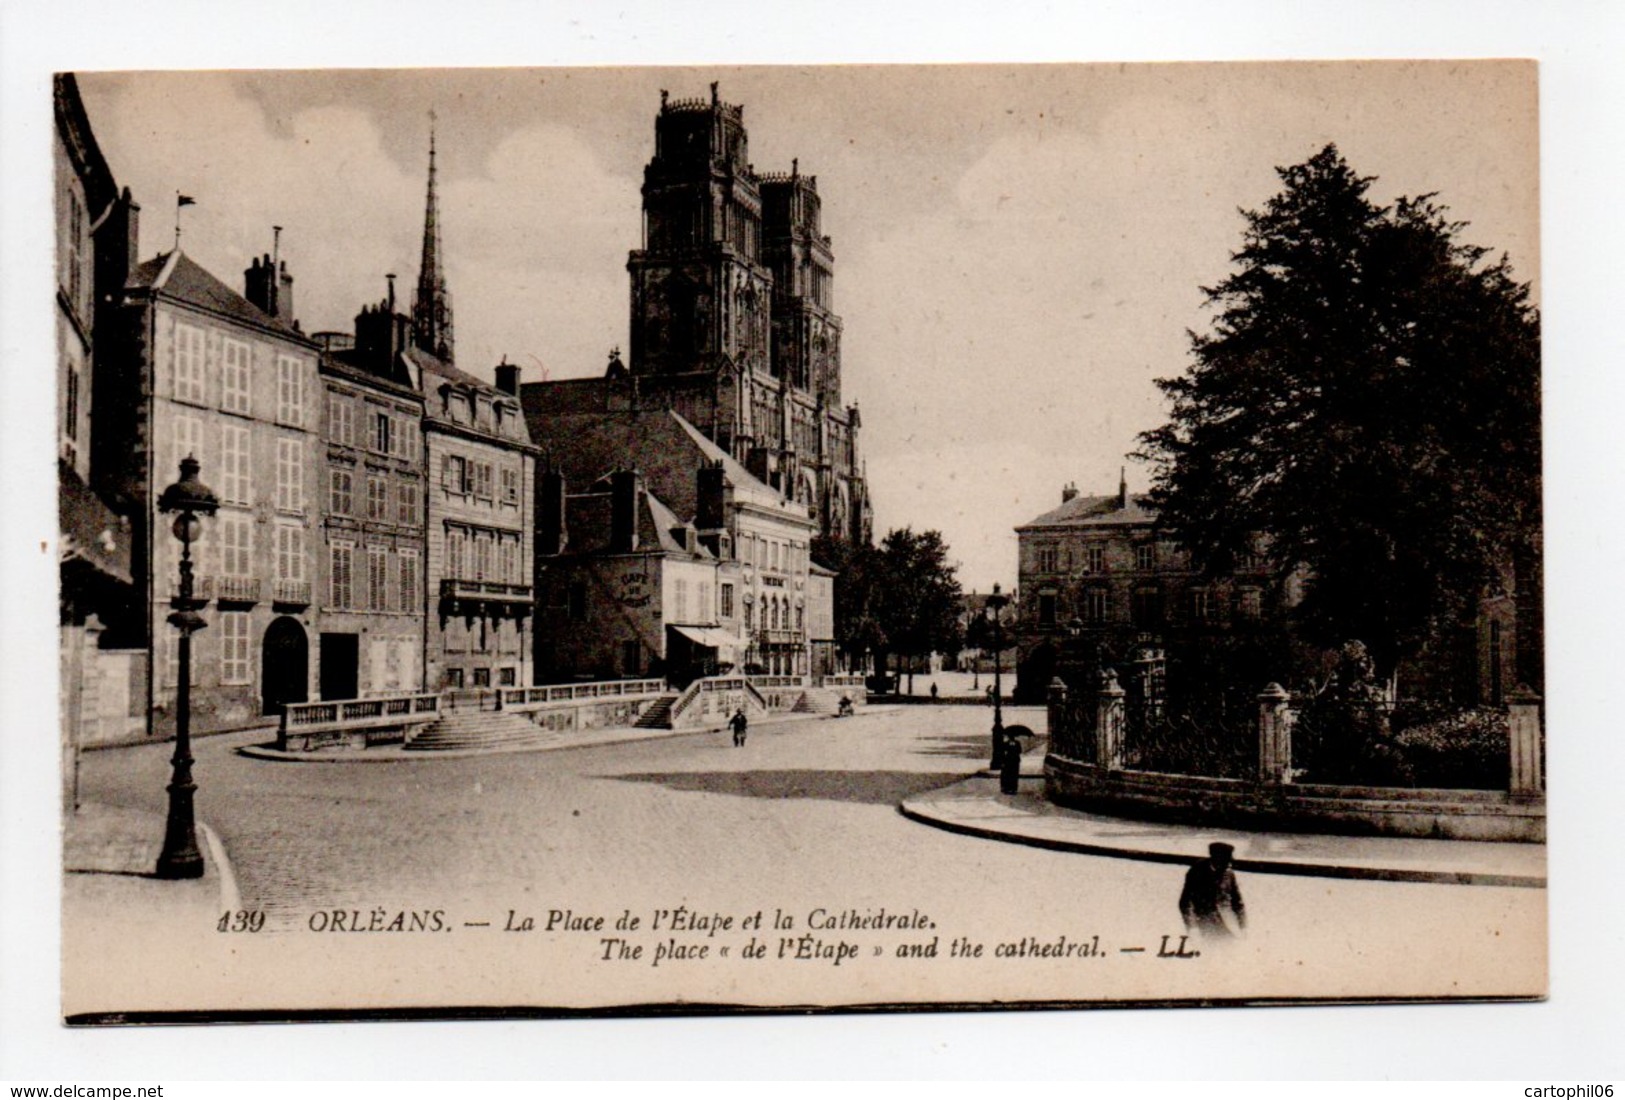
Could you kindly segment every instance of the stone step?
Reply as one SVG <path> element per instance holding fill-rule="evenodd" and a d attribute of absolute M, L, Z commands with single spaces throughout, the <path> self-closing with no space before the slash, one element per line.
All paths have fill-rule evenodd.
<path fill-rule="evenodd" d="M 670 716 L 673 704 L 678 700 L 678 694 L 662 696 L 644 710 L 635 724 L 636 728 L 670 728 L 671 722 Z"/>
<path fill-rule="evenodd" d="M 499 712 L 465 713 L 453 712 L 443 716 L 404 747 L 413 751 L 429 751 L 459 748 L 481 748 L 515 744 L 526 744 L 544 740 L 551 731 L 542 730 L 520 715 Z"/>

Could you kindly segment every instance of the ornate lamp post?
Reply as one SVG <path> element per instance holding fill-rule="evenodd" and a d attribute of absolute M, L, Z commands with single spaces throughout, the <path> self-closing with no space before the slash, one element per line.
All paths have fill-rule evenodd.
<path fill-rule="evenodd" d="M 191 635 L 208 624 L 197 612 L 208 602 L 194 598 L 193 566 L 189 547 L 202 535 L 201 516 L 214 516 L 219 500 L 198 478 L 200 464 L 190 455 L 180 461 L 181 479 L 164 490 L 158 501 L 159 512 L 176 514 L 171 530 L 182 546 L 178 595 L 171 600 L 172 613 L 166 619 L 179 630 L 179 677 L 176 707 L 176 736 L 165 838 L 155 871 L 159 879 L 185 879 L 202 877 L 204 868 L 195 833 L 193 797 L 196 787 L 191 774 L 190 726 Z"/>
<path fill-rule="evenodd" d="M 1010 600 L 1001 594 L 1000 585 L 996 583 L 985 604 L 992 621 L 995 658 L 993 694 L 994 698 L 994 715 L 991 736 L 992 743 L 990 768 L 996 772 L 1002 767 L 1004 748 L 1004 731 L 1002 721 L 1002 681 L 1001 677 L 1003 640 L 1001 612 Z"/>

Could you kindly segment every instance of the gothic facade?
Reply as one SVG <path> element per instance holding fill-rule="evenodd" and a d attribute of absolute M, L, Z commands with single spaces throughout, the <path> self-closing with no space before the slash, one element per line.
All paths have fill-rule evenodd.
<path fill-rule="evenodd" d="M 612 358 L 607 380 L 618 384 L 609 396 L 639 407 L 675 409 L 738 460 L 758 479 L 809 509 L 823 533 L 865 543 L 872 538 L 872 515 L 859 447 L 860 419 L 857 405 L 843 405 L 841 391 L 841 323 L 833 304 L 834 261 L 830 238 L 822 233 L 817 177 L 802 174 L 796 161 L 788 173 L 758 173 L 750 162 L 742 107 L 720 102 L 713 84 L 710 99 L 672 100 L 663 91 L 653 156 L 646 167 L 643 188 L 644 240 L 627 260 L 631 283 L 630 364 Z"/>

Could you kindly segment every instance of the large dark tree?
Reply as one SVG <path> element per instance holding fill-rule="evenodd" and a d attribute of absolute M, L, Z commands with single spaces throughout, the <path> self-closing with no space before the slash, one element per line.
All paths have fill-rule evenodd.
<path fill-rule="evenodd" d="M 873 591 L 873 609 L 884 639 L 883 653 L 919 658 L 934 652 L 956 651 L 961 643 L 960 613 L 963 594 L 953 565 L 949 560 L 948 548 L 939 531 L 931 530 L 916 533 L 910 527 L 890 531 L 878 549 L 878 574 Z"/>
<path fill-rule="evenodd" d="M 863 669 L 868 654 L 883 647 L 885 639 L 874 613 L 874 589 L 880 574 L 879 556 L 876 548 L 868 544 L 855 544 L 836 536 L 814 536 L 810 552 L 813 560 L 837 573 L 834 583 L 834 620 L 836 645 L 846 655 L 849 668 Z"/>
<path fill-rule="evenodd" d="M 1384 674 L 1464 616 L 1509 563 L 1523 557 L 1539 528 L 1539 316 L 1504 258 L 1486 263 L 1487 250 L 1461 242 L 1459 224 L 1429 194 L 1379 207 L 1366 197 L 1373 178 L 1360 177 L 1330 144 L 1306 163 L 1278 171 L 1285 187 L 1259 211 L 1242 211 L 1247 225 L 1233 274 L 1205 292 L 1217 315 L 1210 333 L 1192 335 L 1192 364 L 1183 376 L 1157 382 L 1173 405 L 1169 423 L 1142 436 L 1140 455 L 1155 462 L 1153 497 L 1164 521 L 1208 569 L 1224 571 L 1256 531 L 1268 536 L 1270 557 L 1282 572 L 1307 566 L 1310 582 L 1297 616 L 1309 638 L 1327 644 L 1362 639 Z"/>

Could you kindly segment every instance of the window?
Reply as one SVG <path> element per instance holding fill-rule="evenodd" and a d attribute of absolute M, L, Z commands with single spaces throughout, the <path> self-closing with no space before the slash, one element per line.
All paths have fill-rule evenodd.
<path fill-rule="evenodd" d="M 304 422 L 303 362 L 295 357 L 280 354 L 277 359 L 278 394 L 277 421 L 294 426 L 302 426 Z"/>
<path fill-rule="evenodd" d="M 488 534 L 476 533 L 473 538 L 474 552 L 474 580 L 492 580 L 495 576 L 493 570 L 493 540 Z"/>
<path fill-rule="evenodd" d="M 332 469 L 330 473 L 330 511 L 336 515 L 347 516 L 353 514 L 353 475 L 351 471 L 343 469 Z"/>
<path fill-rule="evenodd" d="M 1103 588 L 1090 588 L 1084 590 L 1082 601 L 1082 617 L 1086 622 L 1099 623 L 1106 621 L 1107 617 L 1108 595 L 1107 590 Z"/>
<path fill-rule="evenodd" d="M 491 464 L 481 462 L 471 464 L 474 477 L 473 490 L 475 496 L 484 499 L 491 499 L 493 492 L 493 468 Z"/>
<path fill-rule="evenodd" d="M 354 544 L 344 542 L 334 542 L 330 548 L 330 562 L 331 604 L 334 608 L 343 609 L 351 607 L 353 600 Z"/>
<path fill-rule="evenodd" d="M 694 619 L 700 622 L 710 621 L 713 616 L 713 606 L 711 602 L 711 587 L 707 582 L 702 582 L 697 586 L 696 595 L 696 607 Z"/>
<path fill-rule="evenodd" d="M 1103 546 L 1097 545 L 1092 545 L 1084 548 L 1084 571 L 1090 573 L 1105 573 L 1105 550 Z"/>
<path fill-rule="evenodd" d="M 253 575 L 251 545 L 253 520 L 248 514 L 223 511 L 218 514 L 217 528 L 221 549 L 220 567 L 222 575 L 232 577 L 247 577 Z"/>
<path fill-rule="evenodd" d="M 419 425 L 409 414 L 400 418 L 399 425 L 400 430 L 398 442 L 399 450 L 399 457 L 408 460 L 414 461 L 419 457 L 420 443 Z"/>
<path fill-rule="evenodd" d="M 173 451 L 168 470 L 160 473 L 159 480 L 164 483 L 179 476 L 179 462 L 187 456 L 196 458 L 202 468 L 202 476 L 208 476 L 208 468 L 202 446 L 202 426 L 200 418 L 184 415 L 173 418 Z"/>
<path fill-rule="evenodd" d="M 251 472 L 250 429 L 245 425 L 235 423 L 224 423 L 222 427 L 221 497 L 225 503 L 251 504 Z"/>
<path fill-rule="evenodd" d="M 191 325 L 177 324 L 175 328 L 175 378 L 174 397 L 178 400 L 199 404 L 204 403 L 204 334 L 202 330 Z"/>
<path fill-rule="evenodd" d="M 348 396 L 337 392 L 329 392 L 328 397 L 329 441 L 346 446 L 354 446 L 353 405 Z"/>
<path fill-rule="evenodd" d="M 1237 610 L 1240 617 L 1249 620 L 1256 620 L 1262 617 L 1262 591 L 1255 587 L 1246 587 L 1239 590 L 1238 595 Z"/>
<path fill-rule="evenodd" d="M 1135 589 L 1132 599 L 1132 612 L 1134 624 L 1141 626 L 1153 626 L 1160 625 L 1163 619 L 1162 593 L 1157 587 L 1146 586 Z"/>
<path fill-rule="evenodd" d="M 680 622 L 685 621 L 684 616 L 687 606 L 687 599 L 688 595 L 686 578 L 677 578 L 674 582 L 673 615 L 674 620 Z"/>
<path fill-rule="evenodd" d="M 502 502 L 506 504 L 517 505 L 519 501 L 519 470 L 506 467 L 501 470 Z"/>
<path fill-rule="evenodd" d="M 1215 618 L 1215 604 L 1213 593 L 1208 588 L 1196 588 L 1191 591 L 1191 615 L 1193 620 L 1200 622 L 1205 622 Z"/>
<path fill-rule="evenodd" d="M 504 537 L 499 544 L 499 559 L 500 575 L 498 579 L 504 584 L 517 584 L 521 583 L 518 572 L 519 543 L 517 539 Z"/>
<path fill-rule="evenodd" d="M 418 484 L 415 480 L 398 482 L 398 522 L 405 525 L 416 525 L 421 522 Z"/>
<path fill-rule="evenodd" d="M 448 686 L 453 689 L 461 689 L 464 685 L 464 670 L 460 668 L 448 669 L 446 674 Z"/>
<path fill-rule="evenodd" d="M 381 476 L 369 475 L 367 479 L 367 511 L 366 516 L 368 520 L 384 522 L 389 520 L 387 481 Z"/>
<path fill-rule="evenodd" d="M 446 568 L 445 575 L 449 578 L 461 579 L 464 575 L 463 568 L 465 536 L 460 529 L 452 528 L 447 530 L 446 539 Z"/>
<path fill-rule="evenodd" d="M 225 411 L 246 414 L 251 413 L 250 364 L 251 349 L 247 343 L 226 338 L 223 342 L 223 368 L 222 407 Z"/>
<path fill-rule="evenodd" d="M 720 613 L 722 618 L 729 619 L 734 618 L 734 586 L 730 584 L 721 584 L 720 589 Z"/>
<path fill-rule="evenodd" d="M 468 488 L 465 459 L 461 456 L 445 455 L 443 459 L 442 472 L 442 487 L 451 493 L 468 493 Z"/>
<path fill-rule="evenodd" d="M 69 299 L 75 311 L 84 309 L 81 299 L 83 288 L 83 258 L 84 210 L 77 191 L 70 187 L 67 191 L 69 203 L 69 212 L 64 245 L 59 254 L 66 268 L 65 278 L 59 278 L 59 283 L 66 286 Z"/>
<path fill-rule="evenodd" d="M 372 611 L 379 612 L 388 611 L 387 552 L 383 546 L 369 546 L 367 550 L 368 566 L 368 608 Z"/>
<path fill-rule="evenodd" d="M 419 573 L 419 557 L 416 550 L 402 550 L 399 555 L 400 609 L 405 612 L 412 612 L 419 609 L 421 601 Z"/>
<path fill-rule="evenodd" d="M 1055 625 L 1056 619 L 1056 596 L 1052 593 L 1039 594 L 1038 601 L 1038 621 L 1040 626 L 1050 627 Z"/>
<path fill-rule="evenodd" d="M 287 523 L 279 523 L 276 527 L 276 578 L 280 580 L 303 581 L 305 560 L 304 529 L 299 525 Z"/>
<path fill-rule="evenodd" d="M 373 415 L 373 419 L 370 449 L 375 452 L 387 455 L 391 453 L 393 421 L 391 416 L 387 412 L 375 411 Z"/>
<path fill-rule="evenodd" d="M 503 686 L 512 686 L 516 684 L 516 670 L 511 667 L 505 667 L 499 670 L 499 683 Z"/>
<path fill-rule="evenodd" d="M 251 681 L 250 646 L 250 614 L 245 611 L 220 611 L 217 615 L 220 632 L 222 661 L 221 670 L 221 681 L 225 684 L 247 684 Z"/>
<path fill-rule="evenodd" d="M 304 508 L 303 493 L 304 464 L 303 460 L 302 441 L 297 439 L 279 438 L 277 442 L 277 493 L 276 504 L 278 509 L 289 511 L 300 511 Z"/>
<path fill-rule="evenodd" d="M 642 667 L 642 648 L 640 643 L 637 639 L 623 640 L 621 666 L 623 675 L 630 676 L 638 675 Z"/>
<path fill-rule="evenodd" d="M 1154 570 L 1156 565 L 1156 546 L 1151 543 L 1136 544 L 1135 551 L 1136 568 L 1141 571 L 1147 571 Z"/>
<path fill-rule="evenodd" d="M 489 687 L 491 682 L 490 669 L 486 667 L 473 669 L 473 685 L 476 687 Z"/>
<path fill-rule="evenodd" d="M 64 414 L 63 437 L 69 441 L 76 441 L 78 436 L 80 373 L 80 363 L 76 359 L 69 364 L 64 384 Z"/>
<path fill-rule="evenodd" d="M 1058 568 L 1058 548 L 1053 545 L 1040 545 L 1037 549 L 1037 569 L 1041 572 L 1056 572 Z"/>

